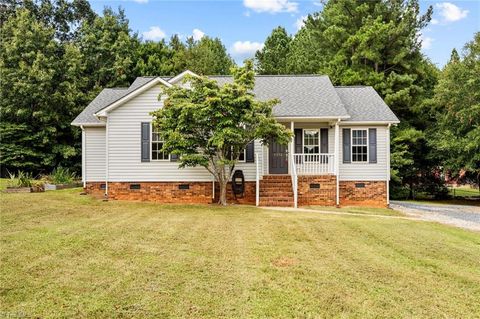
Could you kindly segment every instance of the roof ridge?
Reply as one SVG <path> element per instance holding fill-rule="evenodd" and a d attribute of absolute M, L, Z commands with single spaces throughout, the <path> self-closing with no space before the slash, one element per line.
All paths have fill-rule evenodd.
<path fill-rule="evenodd" d="M 328 75 L 320 74 L 284 74 L 276 75 L 272 74 L 268 75 L 262 75 L 258 74 L 254 76 L 257 77 L 328 77 Z M 207 75 L 207 77 L 233 77 L 233 75 Z"/>
<path fill-rule="evenodd" d="M 342 85 L 338 86 L 333 86 L 336 88 L 370 88 L 368 87 L 372 88 L 372 86 L 368 85 Z"/>

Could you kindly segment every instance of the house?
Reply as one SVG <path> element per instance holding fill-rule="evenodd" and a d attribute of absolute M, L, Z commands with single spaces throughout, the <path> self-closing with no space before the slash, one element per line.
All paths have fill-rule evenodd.
<path fill-rule="evenodd" d="M 236 195 L 229 186 L 229 200 L 244 203 L 272 206 L 323 205 L 354 205 L 387 206 L 389 202 L 388 187 L 390 176 L 390 127 L 400 121 L 371 86 L 334 87 L 327 76 L 313 75 L 262 76 L 257 75 L 254 92 L 258 99 L 280 98 L 281 103 L 274 108 L 274 117 L 294 132 L 294 137 L 287 147 L 272 141 L 267 147 L 256 141 L 248 146 L 235 169 L 242 171 L 244 178 L 244 192 Z M 108 88 L 103 90 L 77 117 L 71 124 L 82 128 L 82 176 L 85 192 L 96 195 L 106 196 L 110 199 L 147 200 L 169 203 L 211 203 L 219 192 L 211 174 L 201 167 L 178 169 L 177 157 L 161 152 L 162 142 L 151 125 L 151 112 L 162 107 L 163 101 L 158 99 L 163 86 L 182 85 L 182 78 L 192 72 L 186 71 L 176 77 L 139 77 L 127 88 Z M 211 76 L 222 85 L 233 80 L 228 76 Z"/>

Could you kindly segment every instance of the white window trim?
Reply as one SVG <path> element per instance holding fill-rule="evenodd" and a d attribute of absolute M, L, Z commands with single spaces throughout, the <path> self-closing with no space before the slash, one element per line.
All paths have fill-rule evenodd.
<path fill-rule="evenodd" d="M 311 155 L 323 154 L 321 152 L 321 132 L 320 128 L 306 128 L 308 129 L 303 128 L 302 131 L 302 146 L 303 162 L 308 163 L 316 163 L 319 161 L 311 160 L 307 160 L 308 158 L 308 153 L 305 153 L 305 139 L 304 141 L 305 135 L 305 131 L 317 131 L 318 133 L 318 145 L 319 152 L 317 153 L 312 153 Z"/>
<path fill-rule="evenodd" d="M 154 144 L 153 137 L 153 126 L 151 121 L 150 123 L 150 161 L 157 162 L 169 162 L 170 160 L 170 154 L 167 155 L 169 156 L 165 159 L 153 159 L 153 155 L 152 157 L 153 151 L 153 142 Z M 158 142 L 162 142 L 164 141 L 160 141 Z"/>
<path fill-rule="evenodd" d="M 246 146 L 243 150 L 244 155 L 244 159 L 242 160 L 238 159 L 238 161 L 236 162 L 241 163 L 246 163 Z"/>
<path fill-rule="evenodd" d="M 369 129 L 367 128 L 357 128 L 355 129 L 351 128 L 350 137 L 351 144 L 350 147 L 351 159 L 350 157 L 351 163 L 362 164 L 368 164 L 369 162 Z M 365 161 L 354 161 L 353 158 L 353 146 L 354 148 L 353 141 L 353 131 L 366 131 L 366 147 L 367 149 L 366 156 L 367 154 L 366 159 Z M 358 146 L 360 145 L 356 145 L 354 146 Z"/>

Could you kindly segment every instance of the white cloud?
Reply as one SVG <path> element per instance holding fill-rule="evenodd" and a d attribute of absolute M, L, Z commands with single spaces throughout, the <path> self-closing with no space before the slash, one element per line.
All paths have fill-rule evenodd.
<path fill-rule="evenodd" d="M 299 30 L 305 25 L 305 22 L 308 16 L 303 16 L 299 17 L 296 21 L 295 24 L 296 29 Z"/>
<path fill-rule="evenodd" d="M 430 22 L 432 25 L 436 25 L 439 24 L 439 20 L 438 20 L 434 18 L 432 18 Z"/>
<path fill-rule="evenodd" d="M 239 57 L 243 57 L 252 56 L 257 50 L 261 50 L 262 49 L 264 45 L 263 43 L 246 41 L 236 41 L 233 45 L 231 51 L 233 55 Z"/>
<path fill-rule="evenodd" d="M 463 10 L 454 4 L 453 4 L 449 2 L 445 2 L 437 4 L 436 3 L 436 7 L 440 9 L 439 13 L 443 18 L 445 22 L 454 22 L 462 19 L 466 17 L 469 11 L 467 10 Z"/>
<path fill-rule="evenodd" d="M 426 50 L 430 49 L 434 40 L 433 38 L 427 36 L 421 35 L 420 34 L 419 38 L 422 42 L 422 49 Z"/>
<path fill-rule="evenodd" d="M 164 31 L 159 28 L 161 27 L 155 26 L 151 26 L 149 31 L 146 31 L 142 33 L 143 36 L 145 40 L 150 40 L 157 41 L 162 39 L 165 38 L 166 35 Z"/>
<path fill-rule="evenodd" d="M 204 32 L 199 29 L 195 29 L 197 28 L 193 29 L 192 34 L 193 39 L 196 41 L 200 40 L 205 34 Z"/>
<path fill-rule="evenodd" d="M 298 12 L 298 2 L 292 2 L 288 0 L 243 0 L 244 6 L 256 12 L 266 12 L 270 13 L 289 12 Z"/>
<path fill-rule="evenodd" d="M 317 0 L 313 1 L 313 4 L 316 6 L 323 6 L 322 0 Z"/>
<path fill-rule="evenodd" d="M 148 0 L 133 0 L 134 2 L 139 3 L 148 3 Z"/>

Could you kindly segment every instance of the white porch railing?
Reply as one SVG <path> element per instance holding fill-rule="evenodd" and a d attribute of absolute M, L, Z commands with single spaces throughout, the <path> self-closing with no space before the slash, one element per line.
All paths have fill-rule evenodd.
<path fill-rule="evenodd" d="M 297 170 L 295 162 L 295 160 L 290 160 L 291 164 L 291 169 L 292 175 L 291 173 L 292 187 L 294 199 L 294 208 L 297 208 L 298 204 L 298 181 Z"/>
<path fill-rule="evenodd" d="M 299 154 L 293 154 L 294 160 L 293 167 L 295 167 L 295 171 L 297 175 L 314 175 L 333 174 L 335 167 L 335 158 L 334 154 L 310 154 L 303 153 Z"/>

